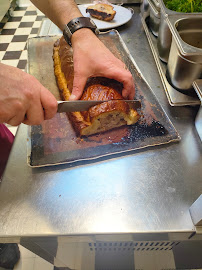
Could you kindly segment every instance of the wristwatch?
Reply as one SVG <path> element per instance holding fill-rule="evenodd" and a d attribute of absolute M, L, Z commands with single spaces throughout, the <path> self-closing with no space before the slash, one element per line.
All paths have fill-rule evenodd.
<path fill-rule="evenodd" d="M 96 25 L 93 20 L 88 17 L 79 17 L 72 20 L 67 24 L 65 26 L 63 31 L 63 35 L 67 43 L 71 46 L 72 46 L 71 42 L 71 38 L 74 32 L 82 28 L 88 28 L 92 30 L 96 35 L 99 34 L 99 31 Z"/>

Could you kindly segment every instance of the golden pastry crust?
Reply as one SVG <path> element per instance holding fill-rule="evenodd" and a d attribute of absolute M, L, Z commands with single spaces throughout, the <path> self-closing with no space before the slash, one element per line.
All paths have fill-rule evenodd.
<path fill-rule="evenodd" d="M 92 107 L 86 112 L 72 112 L 67 114 L 77 135 L 82 136 L 86 136 L 102 132 L 125 125 L 131 125 L 137 122 L 140 117 L 136 110 L 130 108 L 128 104 L 124 100 L 121 94 L 122 86 L 119 82 L 105 78 L 98 77 L 94 78 L 90 78 L 85 87 L 81 100 L 111 100 Z M 61 95 L 64 100 L 68 100 L 71 94 L 73 83 L 73 64 L 72 49 L 65 41 L 63 37 L 55 43 L 53 55 L 55 76 Z"/>
<path fill-rule="evenodd" d="M 88 13 L 93 17 L 97 19 L 105 21 L 109 21 L 113 20 L 115 15 L 116 15 L 116 11 L 114 10 L 113 6 L 112 6 L 108 4 L 101 3 L 99 4 L 91 5 L 87 7 L 86 12 L 87 13 Z"/>

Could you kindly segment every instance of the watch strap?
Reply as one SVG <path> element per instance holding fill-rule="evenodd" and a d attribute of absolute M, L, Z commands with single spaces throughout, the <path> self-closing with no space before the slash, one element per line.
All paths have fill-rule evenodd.
<path fill-rule="evenodd" d="M 65 39 L 70 46 L 71 46 L 71 38 L 73 33 L 82 28 L 86 28 L 90 29 L 96 34 L 100 33 L 99 32 L 99 31 L 93 20 L 88 17 L 79 17 L 72 20 L 66 25 L 65 25 L 63 33 Z"/>

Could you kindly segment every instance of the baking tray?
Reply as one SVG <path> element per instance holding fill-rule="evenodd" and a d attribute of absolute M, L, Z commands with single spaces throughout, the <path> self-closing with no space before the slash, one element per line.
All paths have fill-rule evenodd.
<path fill-rule="evenodd" d="M 107 157 L 122 153 L 129 153 L 138 149 L 180 141 L 179 135 L 158 102 L 152 91 L 146 82 L 120 36 L 116 30 L 112 30 L 101 34 L 98 36 L 106 46 L 120 59 L 124 62 L 133 75 L 136 87 L 136 99 L 140 99 L 142 103 L 142 107 L 140 112 L 141 118 L 135 125 L 122 127 L 103 133 L 81 138 L 77 137 L 66 114 L 67 113 L 58 114 L 51 120 L 44 121 L 42 125 L 29 127 L 28 140 L 28 164 L 32 167 L 38 167 L 68 163 L 73 163 L 79 161 L 96 159 L 102 157 Z M 56 84 L 53 68 L 53 63 L 52 56 L 54 43 L 59 37 L 40 37 L 29 39 L 28 44 L 28 72 L 35 77 L 46 87 L 53 93 L 58 100 L 60 99 L 58 88 Z"/>
<path fill-rule="evenodd" d="M 161 80 L 163 84 L 164 88 L 166 94 L 170 105 L 173 106 L 195 106 L 200 104 L 200 101 L 196 93 L 193 88 L 192 90 L 183 92 L 176 89 L 169 83 L 166 72 L 167 70 L 167 64 L 161 61 L 159 57 L 157 45 L 157 39 L 152 33 L 149 27 L 149 23 L 148 19 L 141 15 L 141 20 L 150 46 L 158 69 Z"/>

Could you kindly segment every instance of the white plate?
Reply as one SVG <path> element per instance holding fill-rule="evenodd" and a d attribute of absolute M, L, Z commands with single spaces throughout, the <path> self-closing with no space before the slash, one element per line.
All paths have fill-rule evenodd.
<path fill-rule="evenodd" d="M 83 16 L 87 17 L 91 17 L 97 26 L 99 30 L 109 29 L 117 27 L 122 25 L 128 22 L 132 17 L 133 13 L 131 9 L 128 9 L 121 6 L 115 5 L 111 5 L 115 8 L 114 9 L 116 12 L 114 19 L 112 21 L 108 22 L 96 19 L 90 16 L 90 14 L 88 13 L 86 13 L 86 9 L 89 5 L 93 5 L 91 4 L 85 4 L 81 5 L 78 5 L 79 8 Z"/>

